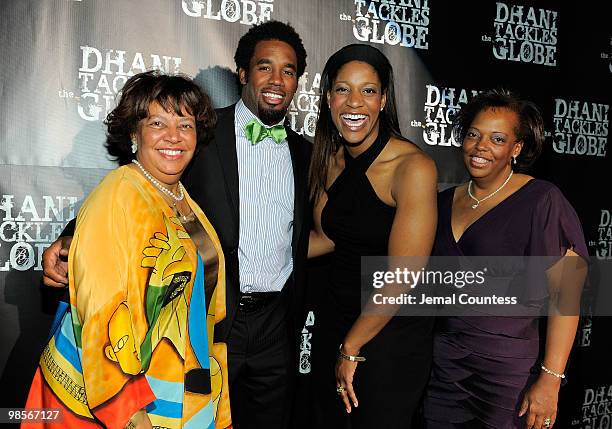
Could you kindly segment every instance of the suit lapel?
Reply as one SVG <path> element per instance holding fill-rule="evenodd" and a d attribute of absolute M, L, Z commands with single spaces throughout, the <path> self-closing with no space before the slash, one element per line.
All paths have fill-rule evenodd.
<path fill-rule="evenodd" d="M 294 182 L 294 217 L 292 241 L 292 253 L 294 260 L 296 255 L 298 240 L 302 228 L 304 208 L 306 199 L 306 179 L 307 175 L 306 166 L 303 161 L 299 146 L 301 139 L 297 138 L 291 131 L 288 135 L 288 141 L 292 162 Z"/>
<path fill-rule="evenodd" d="M 220 111 L 218 124 L 215 133 L 215 142 L 225 182 L 225 189 L 232 208 L 232 217 L 235 229 L 238 230 L 239 226 L 239 198 L 238 165 L 236 149 L 236 141 L 234 120 L 235 116 L 235 104 Z"/>

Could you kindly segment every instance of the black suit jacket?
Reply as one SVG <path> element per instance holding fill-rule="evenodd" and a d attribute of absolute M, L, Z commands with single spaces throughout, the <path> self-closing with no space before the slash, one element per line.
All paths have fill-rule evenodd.
<path fill-rule="evenodd" d="M 191 196 L 201 207 L 213 225 L 220 239 L 226 260 L 226 290 L 227 318 L 215 327 L 215 340 L 225 342 L 236 314 L 240 292 L 238 262 L 239 228 L 239 191 L 235 128 L 235 104 L 225 108 L 217 110 L 218 120 L 213 140 L 198 151 L 184 175 L 182 180 Z M 283 292 L 287 294 L 296 342 L 305 319 L 303 304 L 305 280 L 305 270 L 311 214 L 311 209 L 308 201 L 307 176 L 311 152 L 311 144 L 292 130 L 286 123 L 287 136 L 293 167 L 295 195 L 292 245 L 293 265 L 292 277 Z"/>

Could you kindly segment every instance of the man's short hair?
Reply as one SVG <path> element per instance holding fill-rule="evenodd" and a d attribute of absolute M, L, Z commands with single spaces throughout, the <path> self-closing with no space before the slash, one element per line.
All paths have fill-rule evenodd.
<path fill-rule="evenodd" d="M 301 39 L 295 30 L 291 25 L 278 21 L 267 21 L 267 22 L 251 27 L 247 33 L 240 38 L 234 57 L 235 62 L 238 70 L 243 69 L 248 73 L 249 71 L 250 61 L 254 54 L 255 48 L 258 42 L 274 40 L 285 42 L 292 47 L 296 55 L 297 61 L 297 78 L 301 77 L 306 67 L 306 59 L 307 55 Z"/>

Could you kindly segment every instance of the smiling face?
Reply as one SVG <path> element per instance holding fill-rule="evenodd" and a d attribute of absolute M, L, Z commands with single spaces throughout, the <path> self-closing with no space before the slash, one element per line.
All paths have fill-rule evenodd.
<path fill-rule="evenodd" d="M 508 176 L 512 158 L 520 153 L 523 144 L 518 140 L 515 130 L 518 129 L 519 119 L 517 113 L 505 108 L 487 108 L 476 115 L 467 132 L 463 142 L 463 149 L 464 161 L 472 178 L 488 178 L 495 180 L 499 175 Z"/>
<path fill-rule="evenodd" d="M 195 118 L 183 109 L 183 116 L 179 116 L 172 111 L 168 112 L 158 102 L 153 102 L 149 107 L 149 114 L 147 118 L 141 120 L 138 125 L 138 131 L 135 136 L 138 146 L 136 158 L 150 174 L 163 184 L 170 185 L 176 184 L 193 156 L 196 145 L 196 125 Z"/>
<path fill-rule="evenodd" d="M 259 41 L 255 48 L 254 53 L 250 61 L 249 70 L 239 69 L 239 75 L 240 81 L 244 86 L 242 90 L 242 99 L 246 106 L 266 125 L 272 125 L 281 121 L 285 116 L 290 103 L 297 88 L 297 58 L 294 50 L 289 44 L 276 40 Z"/>
<path fill-rule="evenodd" d="M 378 134 L 380 112 L 386 103 L 386 94 L 383 93 L 379 77 L 374 68 L 365 62 L 352 61 L 347 63 L 340 68 L 329 93 L 328 91 L 327 98 L 333 123 L 344 139 L 351 146 L 356 146 L 366 142 L 366 148 L 374 141 Z"/>

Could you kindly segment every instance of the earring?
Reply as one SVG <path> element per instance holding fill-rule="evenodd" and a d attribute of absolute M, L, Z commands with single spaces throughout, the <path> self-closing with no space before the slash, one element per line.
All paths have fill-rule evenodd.
<path fill-rule="evenodd" d="M 517 157 L 516 155 L 512 157 L 512 164 L 515 165 L 516 165 L 517 161 L 516 159 Z"/>
<path fill-rule="evenodd" d="M 131 144 L 131 150 L 134 155 L 137 151 L 138 147 L 135 139 L 133 138 L 132 137 Z"/>

